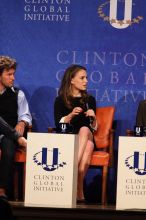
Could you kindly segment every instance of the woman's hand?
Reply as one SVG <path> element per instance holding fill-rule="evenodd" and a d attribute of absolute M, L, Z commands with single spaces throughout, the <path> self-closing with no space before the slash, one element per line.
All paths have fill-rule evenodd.
<path fill-rule="evenodd" d="M 80 107 L 75 107 L 70 114 L 69 114 L 65 117 L 65 121 L 66 123 L 70 123 L 70 122 L 74 116 L 78 115 L 84 110 Z"/>
<path fill-rule="evenodd" d="M 92 120 L 90 120 L 90 124 L 92 127 L 92 129 L 96 130 L 98 125 L 97 126 L 96 116 L 93 110 L 92 109 L 88 109 L 85 113 L 86 117 L 88 117 Z"/>
<path fill-rule="evenodd" d="M 93 110 L 92 109 L 88 109 L 85 113 L 86 117 L 92 117 L 94 119 L 95 118 L 95 114 Z"/>
<path fill-rule="evenodd" d="M 80 107 L 75 107 L 72 112 L 72 114 L 73 116 L 78 115 L 84 110 Z"/>

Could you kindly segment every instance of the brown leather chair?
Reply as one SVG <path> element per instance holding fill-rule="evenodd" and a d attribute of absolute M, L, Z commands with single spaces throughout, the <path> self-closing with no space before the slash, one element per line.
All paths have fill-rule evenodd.
<path fill-rule="evenodd" d="M 107 182 L 108 168 L 112 166 L 113 158 L 113 142 L 114 130 L 112 129 L 114 116 L 115 111 L 115 107 L 113 106 L 110 106 L 106 107 L 100 107 L 96 109 L 96 116 L 98 124 L 98 128 L 96 132 L 94 132 L 94 138 L 97 150 L 93 152 L 93 154 L 90 163 L 90 168 L 94 167 L 98 168 L 99 167 L 103 168 L 102 171 L 102 204 L 105 204 L 107 200 L 106 190 Z M 57 131 L 53 128 L 49 127 L 48 130 L 49 134 L 50 133 Z"/>
<path fill-rule="evenodd" d="M 107 189 L 107 184 L 108 168 L 112 166 L 113 158 L 113 138 L 114 130 L 112 129 L 114 116 L 115 108 L 114 106 L 110 106 L 106 107 L 100 107 L 96 109 L 96 116 L 98 124 L 98 128 L 96 132 L 94 132 L 94 137 L 96 148 L 96 149 L 93 153 L 90 164 L 90 168 L 95 167 L 101 167 L 102 169 L 102 199 L 101 199 L 103 206 L 107 201 L 107 192 L 106 187 Z"/>

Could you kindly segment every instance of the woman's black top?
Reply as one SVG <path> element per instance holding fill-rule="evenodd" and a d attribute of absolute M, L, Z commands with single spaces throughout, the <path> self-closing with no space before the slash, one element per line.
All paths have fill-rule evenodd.
<path fill-rule="evenodd" d="M 72 108 L 67 108 L 61 96 L 57 96 L 59 97 L 56 97 L 54 105 L 54 114 L 55 124 L 57 128 L 62 117 L 66 116 L 70 113 L 72 112 L 73 108 L 78 107 L 80 107 L 84 110 L 78 115 L 73 117 L 73 118 L 70 122 L 70 124 L 73 128 L 73 133 L 78 133 L 80 128 L 84 126 L 86 126 L 90 128 L 90 118 L 85 116 L 85 112 L 89 109 L 93 109 L 93 110 L 96 114 L 96 102 L 94 97 L 93 96 L 89 96 L 88 98 L 88 102 L 86 103 L 84 103 L 84 108 L 80 101 L 81 99 L 81 97 L 73 97 L 72 100 Z"/>

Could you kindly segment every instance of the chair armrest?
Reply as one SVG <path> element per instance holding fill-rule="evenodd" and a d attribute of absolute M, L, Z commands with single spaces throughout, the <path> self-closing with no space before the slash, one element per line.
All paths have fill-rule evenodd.
<path fill-rule="evenodd" d="M 48 133 L 55 133 L 56 132 L 56 128 L 50 127 L 48 127 Z"/>
<path fill-rule="evenodd" d="M 134 131 L 129 129 L 126 129 L 126 136 L 133 136 L 134 135 Z"/>

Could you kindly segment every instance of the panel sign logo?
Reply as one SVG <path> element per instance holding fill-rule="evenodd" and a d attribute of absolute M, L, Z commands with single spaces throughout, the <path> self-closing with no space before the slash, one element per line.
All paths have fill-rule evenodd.
<path fill-rule="evenodd" d="M 126 167 L 128 167 L 130 169 L 134 170 L 134 172 L 138 175 L 146 175 L 146 151 L 145 153 L 141 153 L 136 151 L 133 153 L 135 154 L 126 158 L 125 163 Z"/>
<path fill-rule="evenodd" d="M 104 22 L 108 22 L 115 28 L 119 29 L 123 29 L 128 27 L 131 25 L 135 24 L 139 24 L 143 18 L 142 16 L 138 15 L 135 17 L 133 16 L 133 12 L 132 7 L 134 6 L 139 7 L 138 6 L 138 2 L 137 1 L 137 6 L 136 5 L 133 0 L 105 0 L 105 2 L 98 7 L 98 13 L 99 17 L 103 19 Z M 119 19 L 118 16 L 120 13 L 119 14 L 119 9 L 122 10 L 123 18 L 124 19 Z M 126 5 L 125 6 L 125 7 L 122 6 Z M 109 12 L 108 10 L 109 7 Z"/>
<path fill-rule="evenodd" d="M 34 154 L 33 158 L 34 164 L 35 162 L 38 166 L 42 166 L 42 167 L 44 170 L 50 172 L 48 171 L 53 171 L 57 169 L 62 168 L 65 164 L 66 166 L 66 162 L 60 162 L 60 158 L 61 152 L 60 154 L 59 149 L 54 147 L 53 149 L 49 150 L 48 148 L 44 147 L 43 146 L 42 151 L 40 151 Z"/>

